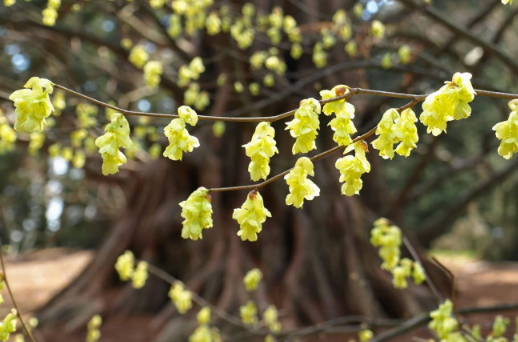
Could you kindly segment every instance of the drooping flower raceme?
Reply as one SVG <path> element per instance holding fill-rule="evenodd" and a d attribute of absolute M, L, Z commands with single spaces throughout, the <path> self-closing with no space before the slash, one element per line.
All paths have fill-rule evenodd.
<path fill-rule="evenodd" d="M 378 125 L 375 134 L 379 137 L 372 142 L 372 146 L 379 151 L 380 156 L 384 158 L 388 158 L 392 159 L 394 156 L 394 145 L 397 141 L 395 126 L 395 120 L 399 119 L 399 114 L 397 110 L 393 108 L 391 108 L 384 113 Z"/>
<path fill-rule="evenodd" d="M 428 95 L 422 106 L 423 110 L 419 120 L 427 127 L 427 132 L 436 136 L 446 131 L 448 121 L 464 119 L 470 116 L 471 112 L 471 108 L 468 103 L 471 102 L 476 94 L 470 81 L 472 76 L 470 73 L 455 73 L 451 81 L 434 93 Z"/>
<path fill-rule="evenodd" d="M 396 153 L 402 156 L 407 157 L 409 156 L 411 151 L 417 147 L 417 143 L 419 139 L 416 126 L 417 118 L 414 112 L 411 108 L 407 108 L 401 112 L 399 119 L 396 122 L 395 128 L 397 137 L 400 142 L 396 149 Z"/>
<path fill-rule="evenodd" d="M 275 130 L 271 127 L 269 122 L 260 122 L 257 126 L 250 142 L 242 146 L 245 148 L 246 154 L 251 160 L 248 169 L 250 176 L 253 181 L 257 181 L 260 179 L 266 179 L 270 172 L 270 165 L 269 167 L 270 158 L 275 154 L 279 152 L 276 146 L 276 142 L 274 138 L 275 134 Z"/>
<path fill-rule="evenodd" d="M 306 157 L 300 157 L 297 161 L 293 169 L 284 177 L 289 187 L 289 193 L 286 198 L 286 204 L 295 206 L 297 208 L 301 208 L 303 205 L 304 199 L 311 200 L 320 195 L 320 189 L 314 182 L 308 179 L 308 175 L 314 176 L 314 166 L 310 159 Z"/>
<path fill-rule="evenodd" d="M 14 129 L 19 132 L 41 132 L 44 128 L 46 122 L 46 118 L 49 117 L 54 110 L 52 103 L 49 96 L 53 91 L 53 84 L 50 80 L 36 77 L 32 77 L 24 86 L 25 89 L 15 91 L 8 98 L 13 101 L 16 108 L 15 112 L 17 116 Z"/>
<path fill-rule="evenodd" d="M 120 277 L 121 281 L 127 281 L 131 279 L 133 275 L 134 271 L 134 265 L 135 261 L 133 253 L 128 250 L 121 255 L 116 260 L 115 268 Z"/>
<path fill-rule="evenodd" d="M 95 144 L 98 148 L 103 160 L 102 169 L 103 175 L 115 174 L 119 171 L 119 167 L 127 162 L 127 157 L 118 149 L 123 148 L 129 148 L 132 144 L 130 137 L 130 130 L 129 123 L 122 114 L 117 113 L 112 115 L 111 123 L 105 126 L 105 134 L 99 137 L 95 140 Z"/>
<path fill-rule="evenodd" d="M 197 113 L 191 108 L 187 106 L 182 106 L 178 108 L 179 118 L 174 119 L 164 128 L 164 132 L 169 142 L 169 143 L 162 155 L 173 160 L 182 160 L 183 152 L 192 152 L 193 149 L 200 146 L 199 141 L 196 137 L 190 135 L 186 128 L 186 123 L 192 126 L 195 126 L 198 120 Z"/>
<path fill-rule="evenodd" d="M 301 100 L 299 107 L 296 111 L 293 120 L 287 123 L 287 130 L 289 129 L 292 137 L 297 138 L 292 149 L 292 154 L 302 153 L 306 153 L 311 150 L 316 149 L 315 139 L 318 134 L 319 124 L 319 120 L 318 116 L 321 111 L 321 105 L 317 100 L 313 98 Z"/>
<path fill-rule="evenodd" d="M 263 320 L 265 324 L 271 332 L 278 332 L 281 330 L 282 326 L 278 319 L 278 312 L 277 308 L 273 305 L 269 305 L 263 314 Z"/>
<path fill-rule="evenodd" d="M 143 287 L 145 284 L 148 277 L 148 263 L 144 261 L 139 261 L 135 270 L 132 277 L 132 285 L 135 289 L 139 289 Z"/>
<path fill-rule="evenodd" d="M 498 154 L 506 159 L 510 159 L 514 153 L 518 152 L 518 99 L 515 99 L 509 102 L 509 106 L 511 110 L 508 120 L 500 122 L 493 126 L 493 129 L 496 133 L 496 137 L 501 140 L 498 150 Z"/>
<path fill-rule="evenodd" d="M 192 306 L 192 293 L 184 287 L 183 283 L 177 281 L 172 285 L 168 294 L 169 298 L 171 299 L 179 313 L 182 314 L 186 313 Z"/>
<path fill-rule="evenodd" d="M 395 152 L 403 156 L 408 157 L 411 150 L 415 148 L 418 140 L 417 128 L 415 124 L 417 120 L 414 112 L 409 108 L 405 109 L 401 114 L 397 110 L 392 108 L 386 111 L 378 125 L 375 133 L 379 137 L 372 142 L 372 146 L 379 151 L 380 156 L 386 159 L 388 158 L 392 159 Z M 399 141 L 400 143 L 394 151 L 394 144 L 398 143 Z"/>
<path fill-rule="evenodd" d="M 246 200 L 240 208 L 234 210 L 232 218 L 236 220 L 240 225 L 240 229 L 236 235 L 240 236 L 242 241 L 257 241 L 257 234 L 261 232 L 263 223 L 264 223 L 267 217 L 271 217 L 271 213 L 265 207 L 262 197 L 258 191 L 254 190 L 249 193 Z"/>
<path fill-rule="evenodd" d="M 144 78 L 147 85 L 152 88 L 156 87 L 160 82 L 163 71 L 162 63 L 159 61 L 150 61 L 145 64 L 144 69 Z"/>
<path fill-rule="evenodd" d="M 352 196 L 359 193 L 363 185 L 361 177 L 364 173 L 369 173 L 371 168 L 370 164 L 366 157 L 367 143 L 360 141 L 348 146 L 345 150 L 344 154 L 354 150 L 356 155 L 348 155 L 337 160 L 335 166 L 340 172 L 340 176 L 339 181 L 344 183 L 341 188 L 341 193 L 348 196 Z"/>
<path fill-rule="evenodd" d="M 322 111 L 325 115 L 329 115 L 335 113 L 335 118 L 331 120 L 329 124 L 334 132 L 333 139 L 338 145 L 343 146 L 350 144 L 352 140 L 350 135 L 356 133 L 357 131 L 352 121 L 354 117 L 355 109 L 353 105 L 349 103 L 344 99 L 327 103 L 323 107 Z M 324 90 L 320 92 L 323 101 L 334 97 L 343 95 L 349 92 L 349 87 L 342 85 L 338 85 L 329 90 Z"/>
<path fill-rule="evenodd" d="M 149 59 L 149 55 L 143 45 L 135 45 L 130 52 L 129 56 L 128 58 L 131 63 L 137 67 L 137 68 L 142 69 L 148 60 Z"/>
<path fill-rule="evenodd" d="M 438 337 L 442 340 L 449 340 L 454 341 L 454 339 L 448 339 L 457 329 L 459 325 L 458 321 L 454 318 L 453 313 L 453 305 L 450 300 L 446 300 L 443 304 L 440 305 L 438 309 L 433 311 L 430 313 L 431 321 L 428 325 L 430 329 L 434 330 Z"/>
<path fill-rule="evenodd" d="M 254 302 L 252 301 L 248 301 L 247 304 L 240 307 L 240 314 L 242 323 L 246 325 L 252 325 L 256 324 L 258 320 L 257 317 L 257 308 Z"/>
<path fill-rule="evenodd" d="M 374 222 L 374 227 L 371 231 L 371 236 L 370 241 L 372 245 L 379 248 L 379 255 L 383 261 L 381 268 L 391 272 L 393 277 L 392 281 L 395 288 L 403 289 L 407 287 L 407 278 L 412 278 L 415 284 L 419 285 L 426 280 L 426 274 L 423 268 L 419 262 L 411 260 L 407 258 L 400 259 L 400 248 L 402 241 L 401 231 L 396 225 L 390 225 L 387 219 L 381 218 Z"/>
<path fill-rule="evenodd" d="M 102 323 L 102 319 L 100 315 L 96 314 L 90 320 L 87 325 L 87 336 L 86 341 L 89 342 L 94 342 L 98 341 L 101 335 L 100 330 L 101 325 Z"/>
<path fill-rule="evenodd" d="M 5 316 L 5 317 L 0 324 L 0 341 L 8 341 L 11 333 L 13 333 L 16 331 L 17 317 L 17 311 L 13 308 L 10 313 Z"/>
<path fill-rule="evenodd" d="M 390 225 L 387 219 L 382 218 L 374 221 L 374 227 L 371 231 L 370 243 L 374 246 L 380 248 L 379 254 L 383 261 L 381 268 L 383 269 L 390 270 L 398 265 L 400 258 L 400 246 L 402 242 L 401 231 L 396 225 Z"/>
<path fill-rule="evenodd" d="M 202 238 L 202 230 L 213 227 L 211 198 L 206 188 L 200 187 L 190 195 L 186 201 L 183 201 L 179 204 L 182 209 L 181 216 L 184 218 L 182 232 L 182 238 L 187 239 L 197 240 Z"/>
<path fill-rule="evenodd" d="M 250 292 L 256 290 L 258 287 L 261 281 L 263 276 L 261 271 L 258 267 L 248 271 L 243 279 L 245 286 L 246 291 Z"/>

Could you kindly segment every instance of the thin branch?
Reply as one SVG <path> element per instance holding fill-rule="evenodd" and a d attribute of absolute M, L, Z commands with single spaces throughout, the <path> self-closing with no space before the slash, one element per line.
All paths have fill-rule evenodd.
<path fill-rule="evenodd" d="M 398 0 L 406 6 L 415 10 L 430 18 L 441 25 L 447 28 L 452 32 L 464 38 L 481 47 L 488 52 L 494 55 L 510 69 L 514 74 L 518 74 L 518 63 L 516 63 L 514 59 L 509 56 L 501 50 L 495 45 L 482 39 L 479 35 L 476 35 L 470 32 L 463 27 L 457 24 L 451 20 L 447 19 L 445 14 L 430 7 L 418 4 L 413 0 Z"/>
<path fill-rule="evenodd" d="M 350 88 L 346 94 L 319 101 L 321 105 L 328 103 L 351 98 L 356 95 L 366 95 L 406 99 L 412 100 L 418 102 L 422 101 L 429 95 L 415 94 L 410 94 L 360 88 Z M 70 94 L 103 107 L 112 109 L 126 115 L 130 115 L 166 118 L 179 118 L 179 115 L 175 114 L 158 113 L 134 111 L 123 109 L 75 91 L 59 84 L 54 84 L 54 87 L 62 90 Z M 238 117 L 228 116 L 224 117 L 218 116 L 209 116 L 199 115 L 197 119 L 208 121 L 243 122 L 274 122 L 293 116 L 297 109 L 293 109 L 284 113 L 267 117 Z M 499 98 L 512 100 L 518 98 L 518 94 L 500 92 L 476 89 L 475 92 L 480 96 Z"/>
<path fill-rule="evenodd" d="M 438 299 L 439 303 L 443 303 L 444 299 L 433 280 L 425 269 L 422 261 L 419 255 L 409 240 L 406 236 L 403 236 L 403 242 L 405 246 L 415 261 L 422 265 L 423 272 L 424 272 L 426 277 L 426 281 L 436 298 Z"/>
<path fill-rule="evenodd" d="M 5 284 L 9 294 L 9 296 L 11 300 L 16 311 L 16 313 L 18 317 L 27 336 L 29 336 L 29 337 L 32 342 L 36 342 L 36 340 L 27 326 L 24 319 L 23 318 L 20 310 L 10 286 L 7 275 L 6 270 L 6 268 L 4 260 L 3 252 L 1 242 L 0 245 L 0 262 L 2 270 L 3 276 L 3 280 Z"/>
<path fill-rule="evenodd" d="M 189 291 L 191 292 L 193 301 L 197 304 L 201 306 L 209 306 L 214 313 L 219 317 L 225 321 L 232 324 L 240 327 L 244 327 L 240 319 L 216 307 L 193 291 Z M 148 271 L 152 274 L 161 279 L 172 286 L 172 285 L 180 281 L 161 269 L 155 266 L 148 263 Z"/>

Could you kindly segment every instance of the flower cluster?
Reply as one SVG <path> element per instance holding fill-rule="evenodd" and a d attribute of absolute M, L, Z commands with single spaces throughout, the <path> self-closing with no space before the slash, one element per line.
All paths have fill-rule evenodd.
<path fill-rule="evenodd" d="M 14 150 L 15 146 L 15 142 L 17 141 L 17 136 L 15 131 L 8 122 L 6 118 L 2 114 L 1 108 L 0 111 L 0 155 L 10 151 Z"/>
<path fill-rule="evenodd" d="M 158 61 L 150 61 L 145 64 L 144 69 L 144 79 L 147 85 L 152 88 L 156 87 L 160 82 L 161 80 L 161 76 L 163 72 L 163 69 L 162 62 Z"/>
<path fill-rule="evenodd" d="M 42 23 L 47 26 L 54 26 L 57 18 L 58 16 L 58 11 L 61 5 L 61 0 L 48 0 L 47 5 L 47 6 L 42 12 Z"/>
<path fill-rule="evenodd" d="M 102 169 L 103 175 L 115 174 L 119 171 L 119 167 L 127 162 L 127 157 L 118 149 L 123 148 L 129 148 L 132 144 L 130 137 L 130 129 L 129 124 L 125 117 L 121 114 L 117 113 L 112 116 L 111 122 L 105 128 L 105 134 L 99 137 L 95 140 L 95 144 L 98 148 L 103 160 Z"/>
<path fill-rule="evenodd" d="M 371 232 L 371 236 L 370 241 L 373 246 L 380 248 L 379 255 L 383 261 L 381 268 L 391 272 L 393 276 L 393 283 L 395 288 L 407 288 L 407 278 L 412 277 L 413 281 L 418 285 L 426 280 L 426 276 L 423 268 L 419 263 L 406 258 L 400 259 L 400 248 L 402 240 L 401 231 L 396 225 L 390 225 L 387 219 L 382 218 L 374 221 L 374 227 Z"/>
<path fill-rule="evenodd" d="M 188 65 L 184 65 L 179 68 L 178 75 L 178 82 L 181 87 L 186 86 L 190 81 L 199 79 L 200 75 L 205 71 L 205 67 L 203 61 L 200 57 L 194 57 Z"/>
<path fill-rule="evenodd" d="M 89 342 L 94 342 L 98 341 L 101 335 L 100 331 L 100 327 L 102 323 L 102 319 L 100 315 L 99 316 L 98 314 L 93 316 L 90 320 L 87 325 L 87 336 L 86 341 Z"/>
<path fill-rule="evenodd" d="M 268 328 L 271 332 L 278 332 L 281 330 L 282 326 L 278 319 L 278 312 L 277 308 L 273 305 L 269 305 L 263 314 L 263 319 L 264 323 Z"/>
<path fill-rule="evenodd" d="M 186 201 L 183 201 L 179 204 L 182 209 L 181 216 L 185 219 L 182 223 L 183 226 L 181 235 L 185 239 L 189 238 L 193 240 L 197 240 L 202 238 L 202 230 L 213 227 L 211 198 L 206 188 L 200 187 L 190 195 Z"/>
<path fill-rule="evenodd" d="M 300 102 L 299 106 L 294 115 L 294 119 L 287 123 L 287 129 L 289 129 L 292 137 L 297 138 L 292 149 L 292 154 L 302 153 L 306 153 L 311 150 L 316 149 L 315 139 L 318 134 L 317 130 L 319 129 L 319 120 L 318 115 L 321 111 L 320 102 L 313 98 L 305 99 Z"/>
<path fill-rule="evenodd" d="M 260 122 L 257 126 L 250 142 L 244 145 L 246 155 L 252 159 L 247 170 L 250 172 L 250 176 L 253 181 L 257 181 L 260 179 L 266 179 L 270 172 L 270 165 L 269 167 L 270 158 L 275 154 L 279 152 L 276 146 L 276 142 L 274 138 L 275 134 L 275 130 L 271 127 L 269 122 Z"/>
<path fill-rule="evenodd" d="M 423 112 L 420 117 L 420 121 L 427 127 L 427 132 L 436 136 L 446 131 L 448 121 L 464 119 L 470 116 L 471 112 L 471 108 L 468 103 L 472 101 L 476 94 L 470 81 L 472 76 L 470 73 L 460 73 L 458 72 L 454 74 L 451 82 L 446 82 L 446 85 L 441 88 L 437 91 L 427 96 L 422 106 Z"/>
<path fill-rule="evenodd" d="M 510 159 L 514 153 L 518 152 L 518 98 L 509 102 L 509 106 L 511 110 L 508 120 L 500 122 L 493 126 L 493 129 L 496 133 L 496 137 L 501 140 L 498 150 L 498 154 L 506 159 Z"/>
<path fill-rule="evenodd" d="M 352 121 L 354 117 L 355 109 L 353 105 L 349 103 L 344 99 L 327 103 L 323 107 L 322 111 L 325 115 L 329 115 L 335 113 L 335 118 L 331 120 L 329 124 L 334 132 L 333 139 L 339 146 L 346 146 L 350 144 L 352 140 L 350 135 L 356 133 L 357 131 Z M 320 92 L 323 101 L 332 98 L 343 95 L 349 92 L 349 88 L 344 85 L 338 85 L 329 90 L 324 90 Z"/>
<path fill-rule="evenodd" d="M 8 341 L 10 337 L 10 334 L 16 331 L 17 317 L 17 311 L 13 308 L 10 313 L 5 316 L 5 317 L 0 324 L 0 341 Z"/>
<path fill-rule="evenodd" d="M 135 270 L 132 277 L 132 285 L 135 289 L 139 289 L 143 287 L 145 284 L 148 277 L 148 263 L 144 261 L 139 261 Z"/>
<path fill-rule="evenodd" d="M 145 284 L 148 277 L 148 263 L 144 261 L 139 261 L 135 269 L 135 259 L 133 253 L 128 250 L 118 257 L 115 266 L 115 268 L 121 280 L 121 281 L 125 281 L 132 280 L 132 286 L 136 289 L 142 288 Z"/>
<path fill-rule="evenodd" d="M 438 309 L 433 311 L 430 313 L 431 321 L 428 326 L 434 331 L 441 340 L 454 341 L 451 338 L 452 334 L 460 334 L 459 332 L 455 332 L 459 325 L 458 321 L 453 317 L 453 305 L 450 300 L 446 300 L 445 302 L 440 305 Z"/>
<path fill-rule="evenodd" d="M 386 159 L 388 158 L 392 159 L 394 156 L 394 152 L 406 157 L 410 155 L 411 150 L 415 148 L 418 140 L 419 139 L 415 123 L 417 120 L 415 113 L 409 108 L 405 109 L 401 114 L 397 110 L 392 108 L 385 112 L 375 132 L 378 138 L 372 142 L 372 146 L 379 151 L 380 156 Z M 396 149 L 394 149 L 394 144 L 400 142 Z"/>
<path fill-rule="evenodd" d="M 232 217 L 234 219 L 239 223 L 240 229 L 236 235 L 240 236 L 242 241 L 257 241 L 257 234 L 261 232 L 263 223 L 264 223 L 267 217 L 271 217 L 271 213 L 265 207 L 262 197 L 258 191 L 254 190 L 249 193 L 241 208 L 234 210 Z"/>
<path fill-rule="evenodd" d="M 256 304 L 252 301 L 248 301 L 247 304 L 240 307 L 240 312 L 241 320 L 244 325 L 254 325 L 256 324 L 258 320 L 257 315 L 257 309 Z"/>
<path fill-rule="evenodd" d="M 191 108 L 187 106 L 180 106 L 178 109 L 179 118 L 174 119 L 164 128 L 164 132 L 169 142 L 169 143 L 162 155 L 173 160 L 182 160 L 183 152 L 192 152 L 193 149 L 200 146 L 199 142 L 197 138 L 189 134 L 186 128 L 186 123 L 192 126 L 195 126 L 198 120 L 197 113 Z"/>
<path fill-rule="evenodd" d="M 135 45 L 131 50 L 128 58 L 131 63 L 135 66 L 140 69 L 142 69 L 148 60 L 149 59 L 149 55 L 143 45 Z"/>
<path fill-rule="evenodd" d="M 306 157 L 300 157 L 297 161 L 294 167 L 284 178 L 288 184 L 290 193 L 287 196 L 285 201 L 287 205 L 292 205 L 300 209 L 303 205 L 304 199 L 311 200 L 320 195 L 320 189 L 314 182 L 308 179 L 308 175 L 314 176 L 314 166 L 310 159 Z"/>
<path fill-rule="evenodd" d="M 256 290 L 258 287 L 262 279 L 262 273 L 259 268 L 255 268 L 253 269 L 248 271 L 243 279 L 245 286 L 246 291 L 250 292 Z"/>
<path fill-rule="evenodd" d="M 15 112 L 17 116 L 14 129 L 19 132 L 40 132 L 44 129 L 47 117 L 49 117 L 54 110 L 52 103 L 49 96 L 53 91 L 53 83 L 47 79 L 32 77 L 28 81 L 24 86 L 25 89 L 14 91 L 8 98 L 13 101 L 16 108 Z"/>
<path fill-rule="evenodd" d="M 347 155 L 337 160 L 335 166 L 340 172 L 340 176 L 339 181 L 344 183 L 341 188 L 341 193 L 348 196 L 352 196 L 359 193 L 363 185 L 361 177 L 364 173 L 369 173 L 371 168 L 370 164 L 366 157 L 366 153 L 368 146 L 365 142 L 360 141 L 346 147 L 344 154 L 345 154 L 353 150 L 355 151 L 355 155 Z"/>
<path fill-rule="evenodd" d="M 192 294 L 189 290 L 185 289 L 184 284 L 178 281 L 172 285 L 168 294 L 169 298 L 171 299 L 179 313 L 182 314 L 186 313 L 192 306 Z"/>

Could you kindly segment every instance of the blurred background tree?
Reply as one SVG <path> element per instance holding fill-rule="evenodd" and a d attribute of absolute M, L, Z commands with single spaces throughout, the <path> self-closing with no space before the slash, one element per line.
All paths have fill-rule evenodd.
<path fill-rule="evenodd" d="M 108 315 L 154 313 L 158 341 L 183 334 L 170 328 L 178 318 L 167 298 L 167 285 L 155 279 L 138 292 L 119 282 L 113 269 L 116 258 L 126 249 L 184 281 L 194 291 L 221 308 L 234 313 L 247 296 L 239 285 L 246 270 L 260 266 L 265 276 L 265 286 L 260 296 L 282 308 L 285 326 L 301 326 L 348 315 L 371 317 L 408 317 L 436 306 L 436 299 L 421 287 L 403 291 L 392 288 L 390 275 L 380 269 L 375 250 L 368 244 L 368 232 L 374 220 L 385 215 L 403 228 L 419 246 L 430 247 L 460 217 L 467 237 L 477 226 L 482 240 L 454 248 L 476 248 L 495 258 L 517 258 L 513 241 L 516 206 L 516 159 L 506 162 L 496 154 L 497 141 L 490 127 L 508 117 L 507 102 L 494 99 L 477 99 L 473 104 L 473 118 L 450 126 L 446 135 L 431 137 L 420 127 L 420 142 L 414 155 L 385 162 L 374 153 L 368 155 L 374 169 L 365 178 L 361 196 L 341 197 L 334 155 L 316 163 L 316 181 L 323 194 L 298 211 L 283 204 L 287 189 L 280 181 L 261 190 L 273 218 L 268 220 L 257 243 L 241 242 L 230 213 L 244 201 L 245 191 L 213 194 L 214 224 L 201 241 L 186 241 L 180 238 L 181 222 L 179 203 L 198 187 L 222 187 L 249 183 L 248 161 L 241 146 L 249 141 L 254 127 L 250 124 L 201 122 L 194 131 L 202 146 L 179 163 L 159 156 L 166 142 L 161 132 L 169 120 L 130 117 L 136 147 L 130 153 L 131 160 L 116 176 L 102 177 L 100 155 L 91 149 L 92 139 L 100 134 L 109 114 L 76 98 L 65 96 L 66 106 L 45 135 L 20 135 L 14 149 L 4 148 L 0 161 L 0 219 L 2 239 L 10 243 L 12 253 L 53 246 L 96 249 L 95 257 L 82 274 L 39 312 L 43 324 L 67 323 L 69 328 L 82 327 L 94 312 Z M 433 1 L 433 5 L 413 0 L 235 2 L 225 1 L 62 1 L 55 26 L 43 25 L 41 14 L 48 2 L 34 0 L 0 8 L 0 66 L 0 105 L 6 119 L 12 123 L 15 114 L 7 96 L 32 76 L 44 77 L 97 99 L 131 110 L 173 113 L 180 104 L 191 104 L 200 114 L 216 116 L 271 116 L 297 107 L 300 99 L 318 96 L 318 91 L 340 85 L 422 94 L 434 91 L 456 71 L 472 72 L 476 88 L 515 92 L 518 63 L 510 57 L 516 55 L 516 7 L 503 6 L 500 0 Z M 374 126 L 386 109 L 403 105 L 403 100 L 355 96 L 356 126 L 361 134 Z M 164 67 L 158 88 L 146 84 L 142 68 L 129 61 L 133 46 L 139 46 Z M 272 158 L 272 175 L 293 166 L 292 139 L 284 129 L 284 121 L 275 124 L 280 155 Z M 334 146 L 324 116 L 317 143 L 321 151 Z M 186 71 L 194 57 L 202 58 L 205 71 L 185 82 Z M 444 274 L 429 263 L 427 271 L 442 290 L 450 289 Z M 373 32 L 375 19 L 385 24 Z M 78 126 L 88 130 L 82 137 Z M 81 153 L 87 154 L 83 167 Z"/>

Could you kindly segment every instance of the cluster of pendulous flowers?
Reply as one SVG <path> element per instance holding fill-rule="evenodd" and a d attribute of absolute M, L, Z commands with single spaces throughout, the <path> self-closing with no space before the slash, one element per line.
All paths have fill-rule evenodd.
<path fill-rule="evenodd" d="M 336 160 L 335 167 L 340 171 L 341 193 L 350 197 L 359 193 L 363 186 L 362 175 L 369 172 L 371 167 L 366 155 L 369 146 L 362 140 L 354 141 L 351 135 L 357 132 L 353 122 L 355 107 L 347 101 L 350 90 L 346 85 L 337 85 L 331 89 L 321 91 L 322 102 L 312 98 L 302 100 L 291 121 L 287 122 L 287 128 L 295 139 L 292 154 L 306 153 L 317 148 L 315 141 L 318 134 L 320 113 L 336 115 L 329 124 L 334 132 L 333 139 L 339 146 L 345 146 L 344 154 L 349 154 Z M 434 136 L 446 131 L 448 121 L 464 119 L 470 116 L 471 110 L 470 103 L 476 94 L 471 83 L 471 73 L 455 73 L 451 80 L 438 90 L 427 96 L 422 105 L 423 111 L 419 119 Z M 406 157 L 416 148 L 418 137 L 416 123 L 418 118 L 411 108 L 397 109 L 391 108 L 384 113 L 375 131 L 377 138 L 371 143 L 382 157 L 392 159 L 396 153 Z M 48 94 L 53 93 L 53 84 L 49 80 L 33 77 L 25 85 L 25 89 L 13 92 L 10 97 L 16 108 L 17 119 L 14 126 L 16 130 L 24 132 L 42 132 L 46 119 L 55 110 Z M 111 122 L 105 127 L 105 133 L 95 141 L 103 160 L 102 174 L 118 173 L 119 166 L 128 161 L 120 149 L 132 146 L 129 124 L 122 114 L 111 114 Z M 244 145 L 246 154 L 251 160 L 248 170 L 253 181 L 267 179 L 270 173 L 270 160 L 278 151 L 275 139 L 275 131 L 269 122 L 261 122 L 257 126 L 250 142 Z M 190 152 L 200 145 L 197 138 L 190 135 L 186 128 L 187 124 L 195 126 L 198 120 L 198 114 L 188 106 L 179 106 L 178 111 L 179 117 L 173 120 L 163 129 L 169 143 L 162 155 L 173 160 L 181 160 L 184 152 Z M 183 222 L 182 237 L 196 240 L 201 238 L 203 229 L 212 227 L 212 208 L 208 189 L 199 188 L 185 201 L 181 202 Z M 321 189 L 307 177 L 314 176 L 314 167 L 311 159 L 302 156 L 296 162 L 292 170 L 284 177 L 289 188 L 286 204 L 301 208 L 305 200 L 311 200 L 319 195 Z M 265 207 L 261 194 L 256 190 L 250 192 L 242 206 L 234 210 L 233 217 L 239 224 L 238 236 L 243 240 L 256 241 L 265 220 L 272 215 Z M 508 103 L 511 110 L 508 120 L 496 124 L 493 128 L 501 142 L 497 153 L 508 159 L 518 151 L 518 98 Z M 144 68 L 149 85 L 153 86 L 158 82 L 162 71 L 160 64 L 149 62 L 144 47 L 136 45 L 131 51 L 130 58 L 137 67 Z M 180 71 L 180 76 L 187 85 L 198 78 L 205 69 L 202 59 L 196 58 Z M 403 279 L 411 272 L 417 272 L 419 265 L 413 266 L 404 262 L 393 271 L 395 278 Z M 253 62 L 259 65 L 266 63 L 265 56 L 257 55 Z M 38 146 L 42 145 L 43 139 L 38 139 Z M 31 146 L 36 144 L 36 140 L 31 139 Z M 84 131 L 83 138 L 88 134 Z"/>
<path fill-rule="evenodd" d="M 415 283 L 419 285 L 427 279 L 423 268 L 417 261 L 413 261 L 407 258 L 400 259 L 400 248 L 402 241 L 401 231 L 396 225 L 390 225 L 387 219 L 382 218 L 374 221 L 374 227 L 371 231 L 371 236 L 370 241 L 372 245 L 379 248 L 379 254 L 383 262 L 381 268 L 391 272 L 393 276 L 393 283 L 396 288 L 407 288 L 407 278 L 411 277 Z"/>
<path fill-rule="evenodd" d="M 242 146 L 245 148 L 246 154 L 251 160 L 248 169 L 250 176 L 253 181 L 257 181 L 260 179 L 266 179 L 270 172 L 270 165 L 269 167 L 270 158 L 275 154 L 279 152 L 276 146 L 275 135 L 275 131 L 268 122 L 260 122 L 257 126 L 250 142 Z"/>
<path fill-rule="evenodd" d="M 178 114 L 180 117 L 172 120 L 164 129 L 164 133 L 168 139 L 169 143 L 162 155 L 173 160 L 182 160 L 183 154 L 185 152 L 192 152 L 193 149 L 200 146 L 199 142 L 197 138 L 189 134 L 186 128 L 186 123 L 194 127 L 198 121 L 197 113 L 191 108 L 187 106 L 180 106 L 178 109 Z"/>
<path fill-rule="evenodd" d="M 147 262 L 143 261 L 139 261 L 135 269 L 135 259 L 133 253 L 130 251 L 126 251 L 121 255 L 119 256 L 115 264 L 115 268 L 120 277 L 121 281 L 132 281 L 132 286 L 136 289 L 142 288 L 145 284 L 148 277 L 148 266 Z"/>

